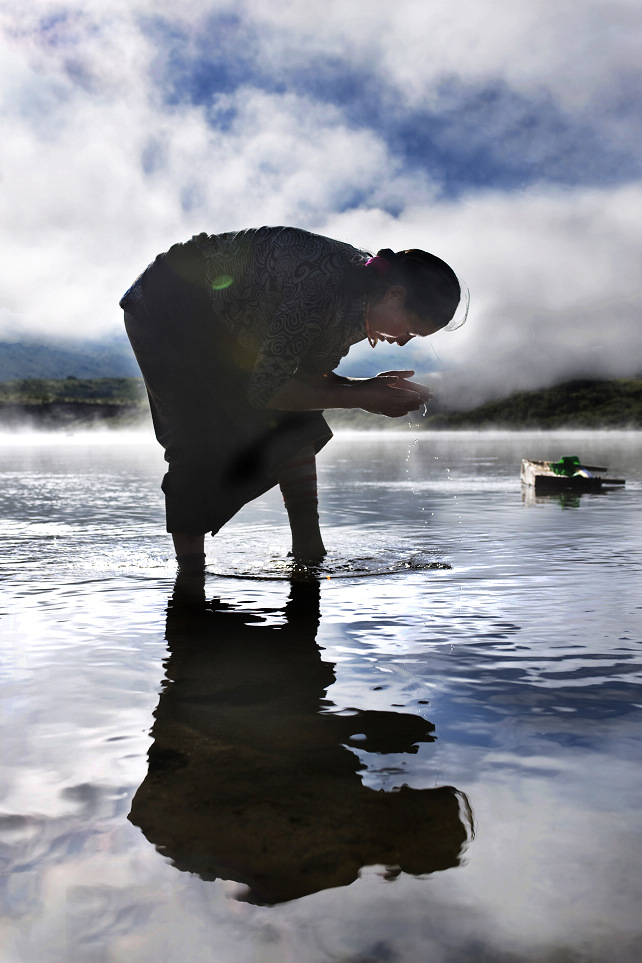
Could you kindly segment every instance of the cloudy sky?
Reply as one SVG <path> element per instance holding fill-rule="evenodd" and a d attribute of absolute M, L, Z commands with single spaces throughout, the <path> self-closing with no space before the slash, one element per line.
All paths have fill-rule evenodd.
<path fill-rule="evenodd" d="M 642 374 L 640 243 L 642 239 L 641 5 L 638 0 L 241 0 L 22 0 L 0 5 L 3 136 L 0 142 L 1 238 L 0 337 L 16 337 L 23 331 L 94 337 L 122 330 L 118 296 L 159 251 L 194 234 L 269 224 L 294 224 L 368 248 L 425 247 L 448 260 L 473 292 L 467 326 L 377 358 L 383 368 L 413 362 L 419 371 L 437 367 L 452 385 L 467 384 L 473 393 L 537 386 L 575 375 L 622 376 Z M 366 344 L 351 351 L 352 370 L 372 360 Z"/>

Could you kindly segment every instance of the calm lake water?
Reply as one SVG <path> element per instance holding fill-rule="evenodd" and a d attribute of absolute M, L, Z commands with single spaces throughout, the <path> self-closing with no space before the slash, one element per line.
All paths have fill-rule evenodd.
<path fill-rule="evenodd" d="M 0 638 L 2 916 L 1 963 L 328 963 L 500 961 L 632 963 L 642 958 L 640 839 L 641 822 L 642 456 L 640 433 L 544 434 L 339 434 L 320 456 L 321 506 L 330 558 L 316 580 L 288 569 L 286 517 L 276 491 L 251 504 L 208 545 L 208 578 L 177 584 L 163 518 L 160 451 L 148 435 L 4 436 L 0 459 L 3 599 Z M 624 490 L 569 499 L 531 497 L 519 487 L 520 458 L 553 458 L 573 453 L 628 480 Z"/>

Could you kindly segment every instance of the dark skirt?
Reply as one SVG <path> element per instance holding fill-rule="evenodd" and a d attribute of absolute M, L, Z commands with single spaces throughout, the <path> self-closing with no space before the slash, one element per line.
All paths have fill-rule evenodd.
<path fill-rule="evenodd" d="M 204 290 L 183 280 L 169 266 L 163 254 L 147 270 L 142 278 L 143 300 L 125 304 L 125 327 L 146 384 L 156 437 L 165 450 L 168 469 L 161 486 L 165 495 L 168 532 L 194 534 L 217 531 L 245 504 L 276 485 L 281 467 L 307 445 L 319 451 L 333 435 L 320 412 L 292 412 L 253 408 L 246 399 L 250 372 L 238 367 L 239 345 L 220 319 L 213 313 Z"/>

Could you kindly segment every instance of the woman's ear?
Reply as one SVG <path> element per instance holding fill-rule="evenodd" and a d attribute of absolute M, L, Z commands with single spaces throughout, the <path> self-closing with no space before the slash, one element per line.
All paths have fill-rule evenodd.
<path fill-rule="evenodd" d="M 402 308 L 404 307 L 406 299 L 407 291 L 403 285 L 395 284 L 388 288 L 385 293 L 382 300 L 387 304 Z"/>

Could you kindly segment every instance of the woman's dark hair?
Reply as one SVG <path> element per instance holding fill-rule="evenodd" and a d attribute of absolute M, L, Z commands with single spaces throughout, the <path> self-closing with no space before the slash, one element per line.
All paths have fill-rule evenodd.
<path fill-rule="evenodd" d="M 388 249 L 384 249 L 378 252 L 378 256 L 392 262 L 389 274 L 383 278 L 388 288 L 393 284 L 402 284 L 406 289 L 407 293 L 405 306 L 424 320 L 429 319 L 440 327 L 446 326 L 455 313 L 461 297 L 461 288 L 456 275 L 450 266 L 439 257 L 419 249 L 410 249 L 395 253 Z"/>
<path fill-rule="evenodd" d="M 411 249 L 395 252 L 390 249 L 382 249 L 377 252 L 377 256 L 366 264 L 355 268 L 346 280 L 353 295 L 366 295 L 373 300 L 379 300 L 390 286 L 398 284 L 406 289 L 406 307 L 423 320 L 444 328 L 454 316 L 462 295 L 460 284 L 456 275 L 450 266 L 438 257 L 419 249 Z"/>

